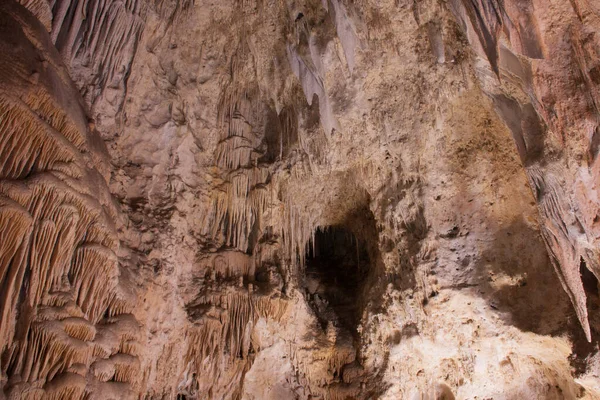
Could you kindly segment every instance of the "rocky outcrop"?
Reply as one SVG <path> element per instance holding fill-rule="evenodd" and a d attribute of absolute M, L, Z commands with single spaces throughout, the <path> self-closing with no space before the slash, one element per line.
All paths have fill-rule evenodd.
<path fill-rule="evenodd" d="M 0 224 L 2 228 L 0 275 L 3 295 L 0 340 L 2 348 L 2 379 L 7 398 L 61 398 L 102 397 L 100 393 L 125 393 L 131 390 L 139 374 L 137 343 L 139 325 L 131 313 L 135 305 L 135 297 L 119 262 L 117 254 L 119 243 L 115 225 L 119 212 L 108 190 L 110 171 L 106 149 L 88 121 L 79 95 L 59 55 L 40 22 L 16 3 L 6 2 L 0 6 L 2 51 L 7 56 L 1 60 L 0 134 Z"/>
<path fill-rule="evenodd" d="M 600 66 L 600 42 L 596 33 L 600 23 L 598 9 L 590 2 L 581 2 L 574 0 L 569 3 L 537 4 L 533 1 L 525 2 L 505 2 L 483 1 L 478 4 L 467 2 L 454 5 L 457 16 L 469 34 L 469 39 L 488 61 L 491 68 L 481 65 L 478 73 L 484 92 L 493 100 L 496 111 L 511 132 L 538 204 L 543 236 L 559 277 L 573 304 L 588 339 L 591 340 L 585 291 L 580 274 L 580 268 L 587 268 L 597 277 L 600 273 L 596 216 L 596 149 L 595 138 L 599 128 L 599 102 L 597 70 Z"/>
<path fill-rule="evenodd" d="M 362 1 L 115 1 L 11 0 L 2 5 L 2 45 L 9 56 L 0 61 L 0 174 L 0 275 L 3 293 L 1 329 L 3 393 L 9 398 L 241 398 L 245 399 L 446 398 L 600 398 L 597 346 L 598 310 L 595 173 L 598 135 L 598 8 L 590 1 Z"/>

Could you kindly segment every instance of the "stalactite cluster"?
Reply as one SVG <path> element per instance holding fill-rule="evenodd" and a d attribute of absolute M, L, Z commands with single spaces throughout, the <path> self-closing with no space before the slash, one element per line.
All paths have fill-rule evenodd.
<path fill-rule="evenodd" d="M 309 399 L 600 398 L 599 198 L 600 88 L 600 9 L 590 0 L 361 0 L 124 0 L 6 0 L 0 2 L 0 252 L 0 399 Z"/>
<path fill-rule="evenodd" d="M 22 0 L 18 1 L 34 14 L 50 34 L 52 41 L 73 73 L 77 71 L 74 77 L 87 100 L 93 103 L 106 88 L 119 89 L 123 91 L 133 57 L 144 26 L 144 16 L 148 5 L 143 1 L 116 2 L 107 0 L 80 2 L 74 1 Z"/>
<path fill-rule="evenodd" d="M 134 299 L 120 295 L 118 287 L 121 268 L 115 253 L 119 245 L 114 224 L 118 212 L 106 186 L 106 154 L 90 127 L 77 91 L 70 81 L 57 51 L 50 46 L 49 39 L 40 23 L 19 6 L 10 2 L 0 5 L 2 51 L 11 55 L 0 60 L 0 207 L 1 243 L 0 282 L 3 292 L 0 336 L 3 385 L 10 398 L 83 398 L 90 395 L 98 383 L 123 382 L 130 390 L 136 382 L 137 355 L 126 355 L 129 341 L 137 339 L 137 322 L 119 326 L 118 319 L 132 311 Z M 115 367 L 99 374 L 87 372 L 104 362 Z"/>

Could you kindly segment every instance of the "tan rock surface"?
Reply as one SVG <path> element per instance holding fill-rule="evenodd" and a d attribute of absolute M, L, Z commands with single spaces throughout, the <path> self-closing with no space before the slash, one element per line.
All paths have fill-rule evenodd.
<path fill-rule="evenodd" d="M 126 1 L 8 0 L 0 5 L 0 45 L 5 55 L 0 64 L 0 250 L 2 385 L 5 398 L 282 399 L 600 399 L 598 344 L 599 328 L 597 195 L 600 69 L 600 8 L 591 0 L 364 1 L 330 0 L 132 0 Z"/>

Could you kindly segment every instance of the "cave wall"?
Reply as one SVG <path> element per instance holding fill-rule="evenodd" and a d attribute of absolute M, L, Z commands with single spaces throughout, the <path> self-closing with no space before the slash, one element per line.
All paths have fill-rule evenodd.
<path fill-rule="evenodd" d="M 478 15 L 475 4 L 455 5 L 455 12 L 466 29 L 470 41 L 479 45 L 490 66 L 482 65 L 478 75 L 484 92 L 493 100 L 495 109 L 512 134 L 538 205 L 543 236 L 560 280 L 572 301 L 587 337 L 591 339 L 585 293 L 579 272 L 582 261 L 597 277 L 600 273 L 598 262 L 596 191 L 596 137 L 598 130 L 598 76 L 600 44 L 597 34 L 599 10 L 592 2 L 574 0 L 569 2 L 547 4 L 543 2 L 482 2 L 478 5 L 490 11 L 485 15 Z M 557 14 L 561 16 L 561 28 L 555 28 Z"/>
<path fill-rule="evenodd" d="M 100 392 L 116 397 L 130 393 L 139 374 L 138 341 L 139 325 L 131 313 L 135 305 L 135 297 L 117 256 L 119 241 L 115 223 L 121 214 L 109 191 L 110 165 L 106 148 L 88 120 L 83 102 L 43 25 L 23 8 L 12 2 L 3 2 L 0 6 L 2 50 L 6 56 L 1 59 L 1 175 L 0 188 L 1 249 L 2 321 L 0 330 L 2 383 L 7 398 L 80 398 L 91 393 L 91 398 L 101 398 Z"/>
<path fill-rule="evenodd" d="M 596 352 L 598 291 L 585 290 L 579 273 L 582 266 L 598 276 L 595 193 L 598 120 L 598 10 L 592 1 L 458 1 L 230 0 L 84 1 L 11 0 L 2 6 L 4 59 L 0 73 L 5 109 L 1 134 L 2 144 L 0 276 L 4 294 L 1 327 L 3 395 L 9 398 L 242 398 L 246 399 L 319 398 L 598 398 L 600 391 Z M 358 324 L 354 333 L 336 322 L 335 309 L 307 282 L 306 257 L 318 231 L 331 226 L 343 227 L 369 254 L 369 265 L 357 294 Z"/>

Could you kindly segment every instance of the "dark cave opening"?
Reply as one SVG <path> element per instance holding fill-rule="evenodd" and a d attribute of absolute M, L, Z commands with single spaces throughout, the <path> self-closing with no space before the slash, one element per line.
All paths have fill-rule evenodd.
<path fill-rule="evenodd" d="M 573 327 L 571 339 L 573 343 L 573 351 L 569 358 L 570 363 L 577 375 L 584 374 L 588 368 L 587 360 L 590 355 L 595 354 L 598 350 L 598 325 L 596 321 L 595 315 L 600 307 L 600 296 L 598 280 L 591 270 L 587 268 L 587 264 L 583 257 L 580 257 L 580 266 L 579 270 L 581 280 L 586 297 L 586 305 L 588 312 L 590 326 L 592 337 L 592 341 L 588 342 L 584 335 L 579 323 L 577 322 L 575 327 Z"/>
<path fill-rule="evenodd" d="M 587 298 L 587 302 L 588 310 L 595 310 L 599 307 L 600 296 L 598 284 L 598 280 L 594 274 L 588 269 L 585 261 L 582 256 L 580 259 L 580 274 L 585 293 Z"/>
<path fill-rule="evenodd" d="M 341 226 L 330 226 L 319 230 L 315 233 L 314 240 L 307 253 L 306 266 L 304 283 L 309 297 L 309 302 L 315 311 L 324 329 L 330 321 L 336 326 L 347 329 L 354 337 L 361 315 L 361 299 L 370 268 L 370 258 L 366 243 L 355 236 L 352 232 Z"/>

